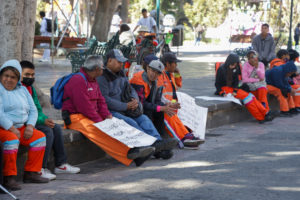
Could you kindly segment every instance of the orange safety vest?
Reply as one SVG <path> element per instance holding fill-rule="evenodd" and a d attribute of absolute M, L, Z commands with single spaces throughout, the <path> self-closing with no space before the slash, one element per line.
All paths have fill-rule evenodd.
<path fill-rule="evenodd" d="M 143 76 L 142 76 L 144 72 L 145 71 L 142 71 L 135 73 L 131 80 L 130 81 L 131 84 L 141 85 L 144 86 L 145 98 L 146 100 L 150 94 L 150 89 L 151 91 L 149 84 L 148 85 L 147 80 L 144 80 Z"/>
<path fill-rule="evenodd" d="M 172 73 L 170 73 L 170 79 L 168 75 L 167 75 L 166 71 L 162 71 L 164 72 L 158 77 L 157 87 L 163 86 L 162 99 L 163 102 L 169 102 L 173 100 L 173 92 L 177 93 L 176 92 L 177 88 L 182 86 L 182 78 L 181 76 L 175 77 L 174 76 Z M 174 86 L 175 87 L 175 91 L 173 91 L 173 87 Z M 171 77 L 172 82 L 172 84 L 170 80 Z M 173 82 L 173 86 L 172 85 Z"/>
<path fill-rule="evenodd" d="M 270 69 L 272 69 L 274 67 L 279 66 L 285 64 L 285 61 L 281 59 L 277 58 L 273 59 L 270 63 Z"/>

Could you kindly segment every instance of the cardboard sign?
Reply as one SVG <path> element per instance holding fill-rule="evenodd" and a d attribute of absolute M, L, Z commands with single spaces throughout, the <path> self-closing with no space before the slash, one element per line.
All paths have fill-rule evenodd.
<path fill-rule="evenodd" d="M 207 115 L 208 109 L 197 105 L 194 98 L 186 94 L 181 92 L 177 92 L 178 101 L 181 105 L 181 109 L 178 110 L 178 115 L 179 119 L 183 122 L 183 124 L 192 130 L 194 135 L 197 137 L 201 139 L 205 139 L 205 133 L 206 127 Z"/>
<path fill-rule="evenodd" d="M 215 97 L 201 96 L 194 97 L 197 98 L 209 101 L 211 100 L 226 101 L 230 101 L 237 104 L 242 105 L 239 99 L 238 99 L 234 97 L 230 94 L 226 95 L 228 96 L 222 97 Z"/>
<path fill-rule="evenodd" d="M 121 142 L 130 148 L 137 147 L 149 146 L 153 144 L 157 139 L 133 127 L 128 124 L 123 120 L 114 117 L 111 119 L 107 119 L 101 122 L 100 122 L 93 124 L 96 127 L 108 135 L 112 137 Z"/>

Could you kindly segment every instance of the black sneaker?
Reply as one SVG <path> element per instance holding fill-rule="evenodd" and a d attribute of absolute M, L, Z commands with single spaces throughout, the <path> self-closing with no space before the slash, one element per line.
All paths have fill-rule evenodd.
<path fill-rule="evenodd" d="M 289 112 L 291 115 L 295 115 L 299 114 L 298 110 L 295 108 L 293 108 L 289 110 Z"/>
<path fill-rule="evenodd" d="M 279 117 L 292 117 L 292 114 L 288 111 L 280 111 L 280 113 Z"/>
<path fill-rule="evenodd" d="M 155 147 L 157 153 L 158 152 L 165 150 L 170 150 L 176 147 L 177 143 L 178 143 L 177 139 L 173 138 L 166 138 L 168 139 L 158 140 L 151 146 Z"/>
<path fill-rule="evenodd" d="M 152 154 L 153 156 L 154 151 L 148 155 L 144 157 L 141 157 L 134 159 L 134 161 L 137 167 L 141 166 L 144 162 L 150 158 L 151 158 Z"/>
<path fill-rule="evenodd" d="M 132 159 L 133 160 L 141 157 L 145 157 L 154 152 L 155 150 L 155 148 L 153 147 L 147 146 L 145 147 L 136 147 L 129 150 L 127 156 L 128 159 Z"/>
<path fill-rule="evenodd" d="M 165 150 L 158 152 L 154 154 L 154 157 L 157 159 L 161 158 L 164 159 L 171 159 L 169 158 L 173 157 L 173 152 L 170 150 Z"/>

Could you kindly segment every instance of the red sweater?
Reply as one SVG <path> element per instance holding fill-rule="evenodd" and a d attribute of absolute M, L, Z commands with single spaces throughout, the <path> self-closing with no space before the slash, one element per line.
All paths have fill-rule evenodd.
<path fill-rule="evenodd" d="M 83 114 L 83 115 L 96 123 L 104 120 L 107 116 L 111 114 L 108 109 L 105 100 L 100 91 L 99 86 L 95 79 L 91 79 L 82 69 L 80 70 L 85 76 L 87 80 L 86 82 L 81 75 L 74 75 L 67 83 L 64 88 L 64 94 L 63 99 L 67 99 L 63 103 L 62 110 L 68 110 L 72 114 Z"/>

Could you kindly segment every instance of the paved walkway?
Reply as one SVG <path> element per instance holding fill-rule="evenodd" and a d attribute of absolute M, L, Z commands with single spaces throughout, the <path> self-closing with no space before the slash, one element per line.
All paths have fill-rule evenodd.
<path fill-rule="evenodd" d="M 299 158 L 300 152 L 300 138 L 298 127 L 300 115 L 292 118 L 277 118 L 271 123 L 260 125 L 253 121 L 225 126 L 209 131 L 207 135 L 206 143 L 202 145 L 200 150 L 176 150 L 173 158 L 169 160 L 159 160 L 153 159 L 138 168 L 133 165 L 126 167 L 110 159 L 104 159 L 91 162 L 80 165 L 83 173 L 76 175 L 58 175 L 58 179 L 47 184 L 22 184 L 23 189 L 13 193 L 23 200 L 65 200 L 69 199 L 76 200 L 90 199 L 109 200 L 130 200 L 134 199 L 141 200 L 190 200 L 234 200 L 298 200 L 300 195 L 300 162 Z M 0 195 L 1 199 L 8 200 L 8 196 Z"/>

